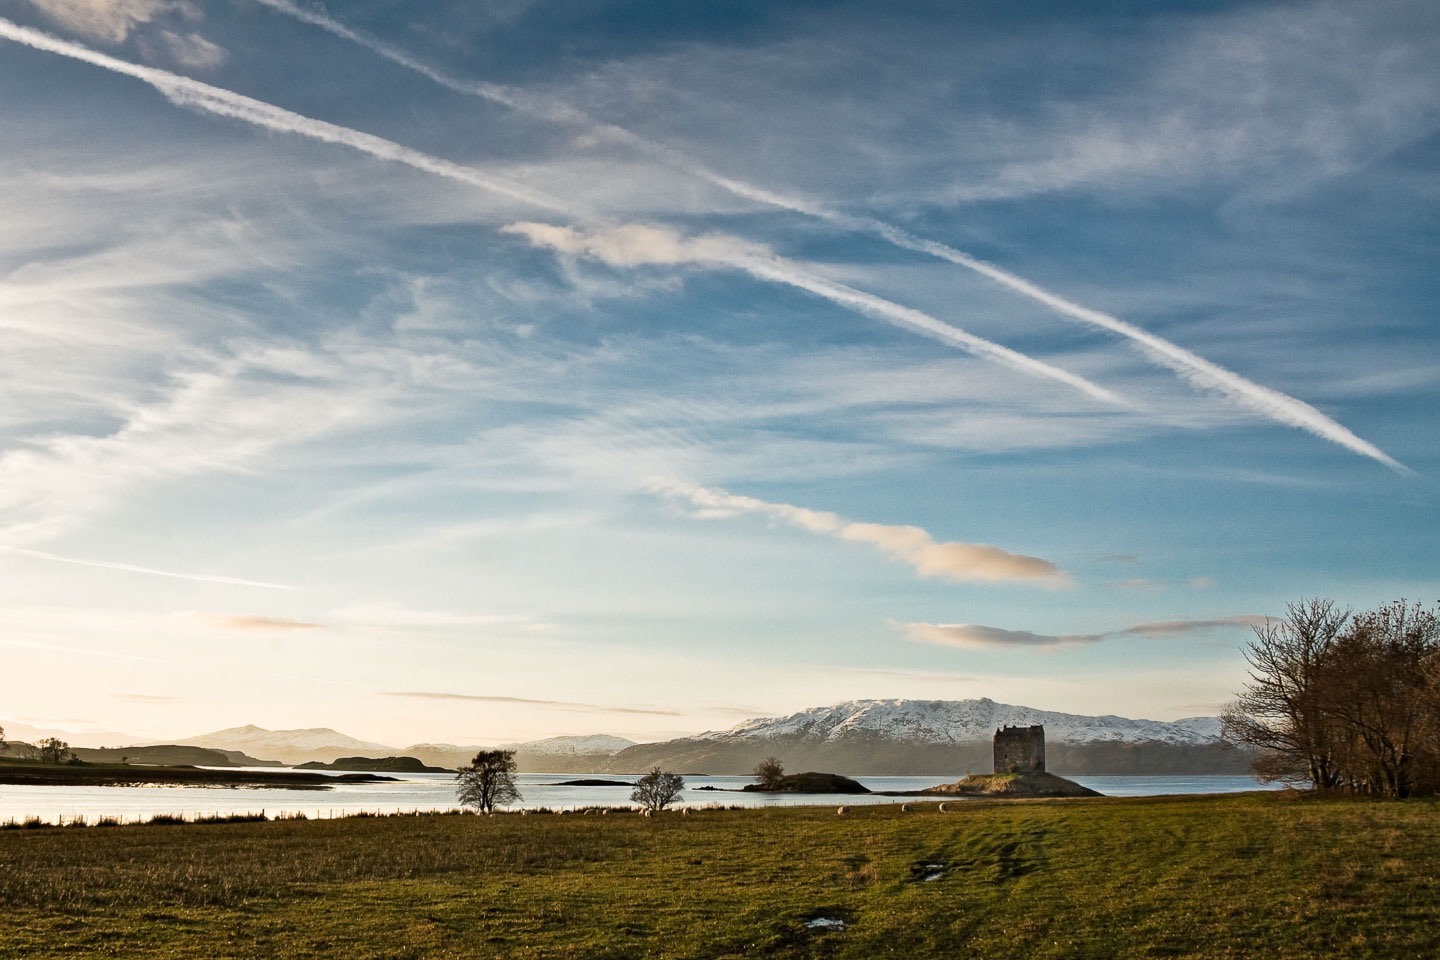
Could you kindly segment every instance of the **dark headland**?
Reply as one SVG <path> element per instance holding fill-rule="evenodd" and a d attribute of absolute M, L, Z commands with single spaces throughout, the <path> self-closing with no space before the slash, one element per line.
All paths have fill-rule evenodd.
<path fill-rule="evenodd" d="M 0 784 L 58 786 L 117 786 L 162 785 L 271 788 L 311 790 L 326 790 L 343 783 L 388 782 L 396 778 L 370 773 L 351 773 L 336 775 L 286 770 L 211 769 L 189 766 L 152 766 L 137 764 L 48 763 L 0 760 Z"/>

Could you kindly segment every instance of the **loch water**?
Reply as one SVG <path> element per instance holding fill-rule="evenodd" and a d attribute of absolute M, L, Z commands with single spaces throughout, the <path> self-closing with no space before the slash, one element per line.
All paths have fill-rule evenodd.
<path fill-rule="evenodd" d="M 237 787 L 149 786 L 121 787 L 0 785 L 0 824 L 37 818 L 48 823 L 95 822 L 107 817 L 122 822 L 142 822 L 160 814 L 186 818 L 261 813 L 269 817 L 302 815 L 309 818 L 330 818 L 365 813 L 385 814 L 450 810 L 457 807 L 453 774 L 389 774 L 396 780 L 376 783 L 338 783 L 331 789 L 313 790 Z M 857 777 L 874 795 L 765 794 L 740 792 L 752 777 L 689 776 L 679 806 L 725 806 L 756 807 L 810 805 L 898 803 L 905 799 L 878 793 L 921 790 L 945 782 L 943 777 Z M 523 798 L 508 809 L 573 810 L 590 807 L 629 807 L 631 775 L 519 774 L 516 781 Z M 1226 793 L 1267 788 L 1248 776 L 1073 776 L 1073 780 L 1109 796 L 1145 796 Z M 627 786 L 564 786 L 565 780 L 596 779 L 626 782 Z"/>

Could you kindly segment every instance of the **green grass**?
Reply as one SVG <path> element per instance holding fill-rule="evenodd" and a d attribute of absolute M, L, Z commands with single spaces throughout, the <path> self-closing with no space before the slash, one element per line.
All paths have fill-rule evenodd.
<path fill-rule="evenodd" d="M 902 957 L 1027 958 L 1440 956 L 1440 803 L 1382 803 L 1243 795 L 1225 797 L 954 803 L 945 815 L 933 803 L 855 808 L 840 818 L 833 807 L 712 811 L 685 816 L 427 816 L 318 821 L 0 831 L 0 957 L 514 957 Z M 804 923 L 819 916 L 846 920 L 844 931 L 809 930 Z"/>

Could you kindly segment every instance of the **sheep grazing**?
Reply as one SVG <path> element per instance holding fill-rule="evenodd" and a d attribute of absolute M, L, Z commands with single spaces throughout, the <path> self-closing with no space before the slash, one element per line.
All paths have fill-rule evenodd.
<path fill-rule="evenodd" d="M 908 813 L 912 811 L 912 806 L 907 803 L 901 805 L 900 809 L 902 813 Z"/>
<path fill-rule="evenodd" d="M 841 806 L 837 808 L 837 815 L 843 816 L 848 812 L 848 808 L 845 806 Z"/>
<path fill-rule="evenodd" d="M 940 813 L 948 812 L 948 804 L 943 802 L 939 804 L 938 809 Z"/>

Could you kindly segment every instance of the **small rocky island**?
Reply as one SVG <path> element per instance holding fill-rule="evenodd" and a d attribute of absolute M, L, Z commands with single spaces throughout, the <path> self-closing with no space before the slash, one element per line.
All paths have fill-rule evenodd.
<path fill-rule="evenodd" d="M 927 795 L 990 798 L 1099 797 L 1100 793 L 1070 780 L 1045 772 L 1044 725 L 1034 725 L 1026 727 L 1004 727 L 996 731 L 994 741 L 994 773 L 989 775 L 970 775 L 959 781 L 926 789 L 922 793 Z"/>
<path fill-rule="evenodd" d="M 742 788 L 744 792 L 773 792 L 819 794 L 869 794 L 870 790 L 855 780 L 841 775 L 830 773 L 808 772 L 780 777 L 773 785 L 749 784 Z"/>
<path fill-rule="evenodd" d="M 380 758 L 354 757 L 341 757 L 329 763 L 318 761 L 312 761 L 296 765 L 295 770 L 322 770 L 402 773 L 453 773 L 454 771 L 447 768 L 426 765 L 419 758 L 408 756 Z"/>

